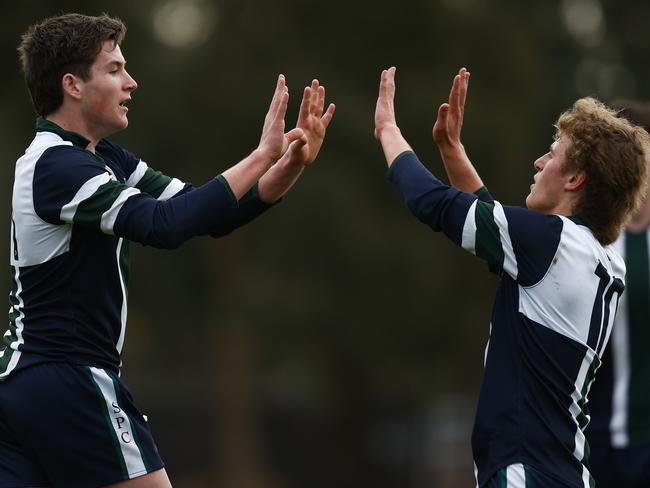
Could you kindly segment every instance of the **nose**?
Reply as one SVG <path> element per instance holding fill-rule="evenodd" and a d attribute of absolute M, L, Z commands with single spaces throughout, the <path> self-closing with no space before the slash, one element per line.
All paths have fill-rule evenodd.
<path fill-rule="evenodd" d="M 536 171 L 539 172 L 543 169 L 550 155 L 550 153 L 546 153 L 546 154 L 538 158 L 533 164 Z"/>
<path fill-rule="evenodd" d="M 125 89 L 130 92 L 135 90 L 138 86 L 137 82 L 134 80 L 128 72 L 124 72 L 126 73 L 126 78 Z"/>

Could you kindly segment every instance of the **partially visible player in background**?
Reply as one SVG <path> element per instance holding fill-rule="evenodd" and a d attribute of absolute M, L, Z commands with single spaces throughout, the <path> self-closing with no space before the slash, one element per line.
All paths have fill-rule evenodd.
<path fill-rule="evenodd" d="M 626 290 L 622 295 L 609 344 L 605 350 L 602 364 L 597 373 L 598 379 L 593 385 L 588 404 L 591 417 L 586 433 L 591 451 L 591 464 L 597 488 L 650 488 L 650 354 L 648 350 L 650 343 L 650 198 L 647 197 L 628 223 L 615 245 L 625 261 L 627 269 Z M 650 103 L 619 101 L 612 105 L 621 108 L 619 115 L 650 130 Z"/>
<path fill-rule="evenodd" d="M 129 240 L 158 248 L 174 248 L 195 235 L 224 236 L 267 210 L 296 182 L 305 167 L 315 160 L 334 112 L 334 104 L 324 111 L 325 90 L 315 79 L 304 91 L 296 128 L 285 134 L 285 115 L 289 96 L 284 77 L 280 75 L 263 125 L 260 143 L 251 154 L 199 188 L 154 171 L 143 160 L 105 138 L 128 127 L 127 108 L 137 84 L 125 69 L 126 62 L 120 47 L 127 27 L 117 18 L 68 14 L 47 19 L 27 29 L 18 48 L 25 78 L 38 117 L 35 137 L 16 165 L 13 194 L 10 261 L 12 276 L 9 323 L 0 355 L 0 488 L 35 487 L 84 488 L 106 486 L 130 488 L 167 488 L 171 486 L 145 418 L 140 414 L 124 382 L 119 378 L 127 314 Z M 179 326 L 190 332 L 194 324 L 186 323 Z"/>
<path fill-rule="evenodd" d="M 463 68 L 454 79 L 448 103 L 441 104 L 433 132 L 453 187 L 443 184 L 423 166 L 403 136 L 394 117 L 395 67 L 382 72 L 375 117 L 375 132 L 389 167 L 388 177 L 413 214 L 435 231 L 442 231 L 451 241 L 486 261 L 500 279 L 490 324 L 490 336 L 485 356 L 485 366 L 472 437 L 477 486 L 481 488 L 569 488 L 593 486 L 585 437 L 587 396 L 602 353 L 608 341 L 619 296 L 624 288 L 625 264 L 612 247 L 623 224 L 638 205 L 645 184 L 650 142 L 647 132 L 622 119 L 593 98 L 580 99 L 557 119 L 555 139 L 549 151 L 534 162 L 535 176 L 524 208 L 502 205 L 491 198 L 460 141 L 469 73 Z"/>

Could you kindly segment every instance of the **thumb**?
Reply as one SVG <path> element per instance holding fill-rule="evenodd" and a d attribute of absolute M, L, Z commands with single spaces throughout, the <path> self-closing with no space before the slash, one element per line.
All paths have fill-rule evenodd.
<path fill-rule="evenodd" d="M 448 103 L 444 103 L 439 107 L 438 114 L 438 120 L 443 123 L 446 122 L 449 111 L 450 106 Z"/>
<path fill-rule="evenodd" d="M 304 139 L 303 146 L 305 142 L 306 144 L 306 137 L 302 128 L 295 128 L 285 134 L 285 138 L 289 144 L 290 143 L 299 139 Z"/>

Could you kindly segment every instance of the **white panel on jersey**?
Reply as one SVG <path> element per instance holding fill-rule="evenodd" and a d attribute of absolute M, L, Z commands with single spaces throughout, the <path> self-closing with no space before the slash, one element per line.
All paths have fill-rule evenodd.
<path fill-rule="evenodd" d="M 462 240 L 461 244 L 464 249 L 472 253 L 472 254 L 476 254 L 476 233 L 477 229 L 476 225 L 475 216 L 476 208 L 478 200 L 475 200 L 470 207 L 468 212 L 466 218 L 463 228 L 462 235 Z"/>
<path fill-rule="evenodd" d="M 518 267 L 508 229 L 508 224 L 502 205 L 496 201 L 493 214 L 495 222 L 499 229 L 501 245 L 504 255 L 504 260 L 503 267 L 504 271 L 510 275 L 513 279 L 517 279 L 518 275 Z"/>
<path fill-rule="evenodd" d="M 587 344 L 591 319 L 600 279 L 594 274 L 599 262 L 605 267 L 609 275 L 623 280 L 625 273 L 624 263 L 611 247 L 603 248 L 586 227 L 577 225 L 568 219 L 561 217 L 564 224 L 557 252 L 544 278 L 538 283 L 529 287 L 519 286 L 519 312 L 536 322 L 583 344 Z M 610 321 L 605 327 L 610 327 L 614 316 L 610 315 Z"/>
<path fill-rule="evenodd" d="M 58 145 L 72 145 L 72 143 L 65 141 L 55 134 L 46 132 L 39 132 L 34 139 L 22 157 L 17 160 L 16 166 L 12 200 L 12 212 L 17 248 L 15 254 L 13 246 L 10 258 L 11 265 L 18 267 L 37 265 L 48 261 L 68 251 L 71 237 L 71 226 L 49 224 L 40 219 L 35 213 L 33 198 L 33 182 L 35 166 L 45 150 Z M 15 259 L 17 253 L 18 259 Z"/>

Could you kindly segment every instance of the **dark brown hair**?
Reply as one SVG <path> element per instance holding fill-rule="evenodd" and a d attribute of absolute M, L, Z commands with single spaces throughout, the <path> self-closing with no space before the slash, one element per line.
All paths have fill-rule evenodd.
<path fill-rule="evenodd" d="M 48 18 L 29 27 L 22 37 L 18 51 L 24 77 L 36 111 L 40 116 L 45 116 L 57 110 L 63 102 L 63 96 L 61 84 L 62 77 L 68 72 L 85 80 L 90 79 L 90 68 L 106 41 L 112 41 L 116 46 L 121 43 L 126 32 L 126 27 L 122 21 L 104 14 L 100 16 L 88 16 L 74 13 Z"/>
<path fill-rule="evenodd" d="M 594 99 L 588 97 L 576 101 L 572 108 L 561 115 L 556 124 L 558 138 L 563 135 L 568 136 L 571 142 L 567 149 L 563 171 L 583 170 L 586 176 L 584 188 L 573 210 L 574 214 L 581 218 L 603 245 L 612 243 L 618 236 L 622 227 L 639 205 L 645 193 L 647 168 L 650 155 L 650 137 L 645 130 L 623 118 L 617 117 L 617 112 Z"/>

